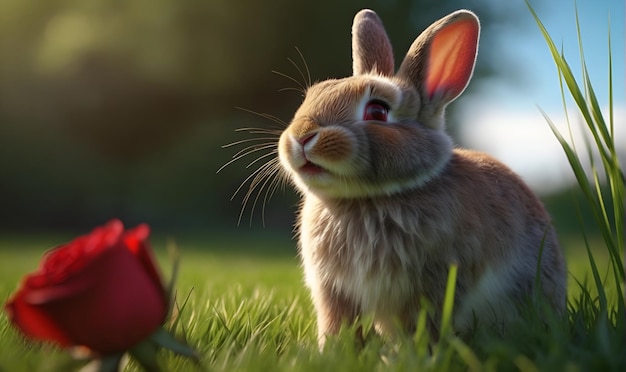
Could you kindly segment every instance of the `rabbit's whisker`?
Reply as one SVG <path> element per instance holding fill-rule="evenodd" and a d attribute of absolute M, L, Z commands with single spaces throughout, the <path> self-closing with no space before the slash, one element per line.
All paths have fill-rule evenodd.
<path fill-rule="evenodd" d="M 262 118 L 267 119 L 277 124 L 280 124 L 282 128 L 286 127 L 289 124 L 277 117 L 273 115 L 264 113 L 260 113 L 253 110 L 248 109 L 241 107 L 236 107 L 236 109 L 258 116 Z M 251 129 L 254 129 L 266 131 L 273 130 L 266 128 L 240 128 L 235 131 L 247 131 Z M 281 129 L 277 129 L 279 134 L 283 130 Z"/>
<path fill-rule="evenodd" d="M 267 165 L 265 170 L 257 175 L 251 184 L 248 194 L 252 195 L 252 190 L 256 189 L 260 185 L 257 192 L 252 204 L 251 208 L 252 212 L 250 216 L 250 224 L 252 224 L 253 212 L 256 208 L 257 204 L 264 189 L 266 189 L 265 196 L 263 200 L 262 209 L 262 221 L 263 227 L 265 224 L 265 206 L 267 201 L 266 197 L 272 183 L 276 182 L 276 177 L 275 177 L 277 170 L 278 172 L 276 159 L 273 159 L 264 164 Z"/>
<path fill-rule="evenodd" d="M 300 73 L 304 81 L 306 86 L 309 87 L 312 85 L 312 81 L 310 71 L 307 62 L 299 48 L 295 47 L 297 48 L 295 48 L 304 66 L 306 73 L 306 78 L 304 73 L 303 75 L 302 69 L 292 60 L 290 58 L 289 60 Z"/>
<path fill-rule="evenodd" d="M 239 186 L 232 195 L 230 200 L 233 200 L 235 197 L 241 190 L 244 186 L 246 184 L 252 179 L 267 166 L 270 161 L 267 162 L 261 165 L 244 179 Z M 243 203 L 245 208 L 245 204 L 243 201 L 242 205 Z M 250 188 L 253 185 L 251 184 Z"/>
<path fill-rule="evenodd" d="M 272 197 L 275 193 L 278 188 L 282 186 L 283 190 L 286 182 L 286 179 L 281 171 L 279 162 L 275 162 L 274 168 L 272 171 L 275 175 L 272 179 L 271 183 L 267 189 L 264 197 L 262 211 L 262 216 L 265 217 L 265 208 L 267 204 Z"/>
<path fill-rule="evenodd" d="M 266 144 L 259 144 L 247 147 L 239 151 L 233 156 L 231 160 L 230 160 L 219 168 L 215 173 L 218 173 L 231 164 L 236 161 L 247 156 L 256 152 L 276 147 L 276 143 L 270 143 Z M 249 167 L 252 163 L 247 166 Z"/>
<path fill-rule="evenodd" d="M 221 146 L 221 148 L 227 148 L 238 145 L 243 144 L 248 142 L 263 141 L 277 140 L 277 138 L 275 137 L 259 137 L 257 138 L 252 138 L 235 141 Z"/>
<path fill-rule="evenodd" d="M 257 191 L 251 206 L 250 224 L 251 224 L 256 206 L 263 190 L 270 181 L 276 178 L 274 176 L 278 170 L 278 161 L 275 157 L 262 165 L 254 172 L 256 173 L 250 184 L 249 188 L 244 197 L 242 203 L 243 207 L 240 213 L 239 222 L 240 223 L 243 213 L 255 190 Z M 262 217 L 263 225 L 265 221 L 264 213 Z"/>
<path fill-rule="evenodd" d="M 237 106 L 237 109 L 271 121 L 280 126 L 271 128 L 247 127 L 236 129 L 236 132 L 246 132 L 252 135 L 260 135 L 260 137 L 250 138 L 235 141 L 222 146 L 222 148 L 229 148 L 243 145 L 245 147 L 234 154 L 231 159 L 218 169 L 218 173 L 226 167 L 243 158 L 257 153 L 259 155 L 247 165 L 247 170 L 260 162 L 266 161 L 251 172 L 236 189 L 231 198 L 232 201 L 242 190 L 247 183 L 249 188 L 244 195 L 238 223 L 240 223 L 247 206 L 251 203 L 250 224 L 258 201 L 262 201 L 262 212 L 263 226 L 265 222 L 265 209 L 268 202 L 279 187 L 284 189 L 288 179 L 281 166 L 278 156 L 278 142 L 283 130 L 290 124 L 273 115 L 262 113 Z M 296 71 L 300 79 L 278 71 L 271 72 L 285 78 L 296 84 L 296 87 L 281 88 L 280 91 L 293 90 L 304 95 L 312 83 L 309 67 L 301 51 L 296 47 L 301 64 L 291 58 L 287 59 Z"/>
<path fill-rule="evenodd" d="M 295 91 L 302 94 L 304 97 L 304 95 L 303 91 L 299 88 L 288 87 L 286 88 L 282 88 L 278 90 L 279 92 L 290 91 Z"/>
<path fill-rule="evenodd" d="M 238 151 L 237 153 L 233 155 L 233 158 L 235 158 L 239 159 L 246 156 L 254 153 L 260 151 L 276 147 L 276 143 L 264 143 L 260 144 L 257 144 L 250 146 Z"/>
<path fill-rule="evenodd" d="M 292 89 L 297 91 L 303 94 L 303 95 L 306 94 L 306 87 L 300 82 L 296 79 L 284 73 L 274 70 L 271 72 L 280 76 L 284 77 L 297 84 L 298 88 L 292 88 Z"/>
<path fill-rule="evenodd" d="M 248 168 L 252 166 L 254 164 L 263 159 L 268 157 L 269 156 L 276 156 L 278 152 L 278 151 L 276 148 L 275 150 L 260 156 L 247 165 L 246 168 Z M 257 151 L 259 150 L 254 150 Z"/>
<path fill-rule="evenodd" d="M 234 131 L 237 132 L 247 132 L 251 134 L 269 134 L 274 135 L 278 137 L 282 133 L 282 129 L 274 128 L 276 129 L 268 128 L 260 128 L 250 127 L 247 127 L 243 128 L 239 128 Z"/>

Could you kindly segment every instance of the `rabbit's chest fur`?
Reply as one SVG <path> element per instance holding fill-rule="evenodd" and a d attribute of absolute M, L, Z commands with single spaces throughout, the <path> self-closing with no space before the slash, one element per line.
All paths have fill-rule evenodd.
<path fill-rule="evenodd" d="M 420 293 L 429 297 L 427 292 L 436 292 L 445 285 L 448 270 L 447 263 L 433 257 L 427 258 L 430 252 L 450 236 L 449 220 L 429 216 L 420 209 L 408 205 L 400 198 L 396 201 L 371 199 L 348 201 L 329 204 L 312 197 L 307 197 L 303 206 L 301 222 L 301 246 L 307 282 L 313 287 L 321 285 L 339 292 L 350 298 L 360 311 L 393 316 L 414 301 Z M 454 256 L 437 255 L 447 260 L 455 260 Z M 424 266 L 427 261 L 429 267 Z"/>

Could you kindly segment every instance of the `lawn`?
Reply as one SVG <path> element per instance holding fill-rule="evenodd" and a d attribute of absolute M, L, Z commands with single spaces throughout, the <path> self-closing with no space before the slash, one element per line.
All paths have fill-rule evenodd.
<path fill-rule="evenodd" d="M 471 340 L 461 340 L 454 337 L 431 348 L 427 346 L 428 339 L 419 335 L 390 343 L 371 336 L 363 348 L 357 348 L 350 330 L 344 331 L 320 353 L 317 346 L 314 313 L 303 284 L 296 250 L 287 232 L 279 237 L 253 232 L 241 227 L 241 235 L 218 238 L 207 237 L 181 238 L 177 243 L 182 255 L 179 280 L 177 285 L 179 305 L 185 304 L 175 331 L 179 338 L 184 338 L 201 353 L 203 369 L 223 371 L 301 370 L 306 371 L 330 370 L 353 371 L 403 370 L 455 370 L 549 369 L 557 366 L 583 370 L 594 366 L 604 370 L 624 367 L 624 356 L 617 352 L 625 343 L 615 345 L 609 333 L 606 340 L 610 344 L 591 350 L 580 350 L 596 336 L 588 334 L 588 339 L 579 340 L 573 316 L 569 327 L 548 333 L 535 323 L 517 332 L 506 342 L 484 335 Z M 28 344 L 8 325 L 6 314 L 0 315 L 0 371 L 50 371 L 65 370 L 76 366 L 66 353 L 48 346 Z M 67 240 L 72 236 L 55 235 L 0 237 L 0 298 L 6 299 L 23 275 L 35 268 L 42 253 L 49 247 Z M 577 239 L 565 237 L 570 275 L 570 301 L 579 297 L 580 289 L 573 278 L 581 280 L 587 276 L 588 261 L 583 247 L 572 245 Z M 157 236 L 151 238 L 165 277 L 169 275 L 170 262 L 166 247 L 170 239 Z M 164 351 L 160 356 L 165 370 L 194 370 L 194 364 Z M 607 255 L 597 254 L 598 267 L 606 267 Z M 140 369 L 131 363 L 125 369 L 132 371 Z M 602 354 L 613 351 L 614 355 Z"/>

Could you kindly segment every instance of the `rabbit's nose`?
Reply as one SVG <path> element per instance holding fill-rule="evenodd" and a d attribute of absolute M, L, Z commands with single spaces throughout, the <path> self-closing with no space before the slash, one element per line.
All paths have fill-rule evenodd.
<path fill-rule="evenodd" d="M 300 143 L 301 146 L 304 147 L 313 140 L 317 138 L 318 134 L 318 132 L 311 132 L 313 133 L 308 133 L 297 139 L 298 143 Z"/>

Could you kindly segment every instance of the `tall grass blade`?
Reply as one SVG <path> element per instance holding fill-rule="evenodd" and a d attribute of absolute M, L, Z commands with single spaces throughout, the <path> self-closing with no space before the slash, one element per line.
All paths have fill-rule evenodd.
<path fill-rule="evenodd" d="M 592 212 L 595 221 L 604 241 L 611 258 L 612 266 L 616 276 L 620 278 L 619 282 L 622 286 L 625 279 L 623 254 L 624 240 L 624 176 L 620 166 L 615 146 L 614 137 L 612 105 L 612 83 L 609 83 L 610 111 L 609 129 L 603 116 L 594 90 L 589 77 L 584 57 L 578 13 L 576 11 L 576 23 L 581 59 L 584 96 L 563 54 L 560 54 L 550 36 L 534 10 L 527 1 L 529 9 L 537 24 L 546 42 L 558 70 L 560 81 L 565 83 L 586 125 L 588 134 L 593 138 L 594 148 L 600 156 L 602 168 L 597 168 L 591 150 L 587 148 L 591 165 L 591 180 L 584 169 L 578 152 L 563 137 L 545 112 L 541 110 L 542 114 L 562 147 L 566 155 L 581 189 Z M 604 189 L 601 179 L 600 173 L 603 173 L 609 188 L 608 192 Z M 612 78 L 612 65 L 609 61 L 609 78 Z M 607 207 L 607 201 L 613 211 L 612 215 Z M 562 83 L 561 90 L 563 100 L 565 96 Z M 609 60 L 611 57 L 611 50 L 609 44 Z M 567 113 L 567 107 L 565 101 L 564 108 Z"/>
<path fill-rule="evenodd" d="M 611 39 L 609 30 L 608 43 L 608 86 L 609 105 L 608 122 L 604 117 L 589 75 L 585 60 L 578 13 L 576 10 L 576 24 L 581 62 L 582 84 L 577 83 L 563 52 L 559 53 L 548 33 L 530 4 L 526 1 L 528 7 L 547 44 L 557 68 L 561 91 L 561 96 L 570 134 L 570 142 L 566 140 L 544 111 L 540 110 L 553 133 L 565 153 L 587 205 L 590 209 L 596 226 L 602 238 L 609 257 L 609 264 L 604 278 L 600 271 L 595 257 L 596 249 L 592 247 L 583 223 L 582 212 L 577 208 L 582 227 L 582 233 L 597 295 L 592 296 L 587 282 L 582 283 L 576 279 L 580 287 L 580 296 L 577 303 L 570 309 L 572 335 L 574 339 L 582 339 L 606 360 L 610 369 L 621 364 L 612 364 L 611 355 L 626 344 L 626 304 L 624 291 L 626 287 L 625 265 L 626 247 L 624 243 L 625 223 L 625 180 L 615 145 Z M 565 96 L 565 87 L 575 103 L 583 121 L 582 125 L 585 155 L 575 149 Z M 586 170 L 580 158 L 587 154 L 590 170 Z M 611 281 L 615 282 L 616 289 L 614 294 L 610 286 Z"/>
<path fill-rule="evenodd" d="M 457 273 L 458 265 L 451 265 L 449 271 L 444 301 L 442 314 L 441 335 L 444 336 L 448 334 L 451 330 L 452 324 L 452 315 L 454 302 Z"/>

